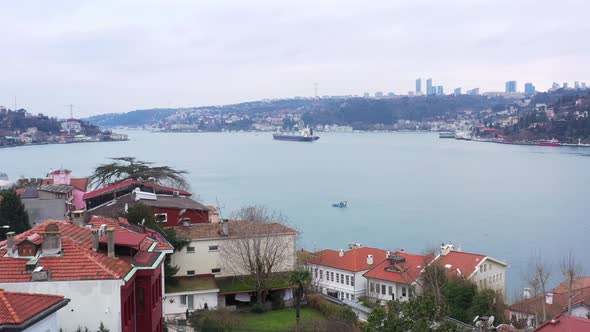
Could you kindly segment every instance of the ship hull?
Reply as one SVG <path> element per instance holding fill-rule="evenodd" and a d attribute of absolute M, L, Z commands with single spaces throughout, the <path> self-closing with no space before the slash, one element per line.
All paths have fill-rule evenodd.
<path fill-rule="evenodd" d="M 317 136 L 306 136 L 286 135 L 280 135 L 274 134 L 272 138 L 276 140 L 289 141 L 312 142 L 317 140 L 320 138 Z"/>

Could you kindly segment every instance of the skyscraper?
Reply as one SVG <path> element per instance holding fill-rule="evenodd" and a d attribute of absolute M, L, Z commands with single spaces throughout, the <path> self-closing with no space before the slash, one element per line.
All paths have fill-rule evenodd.
<path fill-rule="evenodd" d="M 457 87 L 459 88 L 454 89 L 453 94 L 456 95 L 461 95 L 461 87 Z"/>
<path fill-rule="evenodd" d="M 560 87 L 558 83 L 557 82 L 553 82 L 551 90 L 556 90 L 560 89 Z"/>
<path fill-rule="evenodd" d="M 563 88 L 566 89 L 568 88 L 568 83 L 566 82 L 563 83 Z"/>
<path fill-rule="evenodd" d="M 443 94 L 444 96 L 443 87 L 442 85 L 438 86 L 437 85 L 436 91 L 436 95 L 442 96 Z"/>
<path fill-rule="evenodd" d="M 516 90 L 517 82 L 515 81 L 507 81 L 505 84 L 505 92 L 508 93 L 516 93 L 517 88 Z"/>
<path fill-rule="evenodd" d="M 535 94 L 535 86 L 531 83 L 525 83 L 524 88 L 524 89 L 525 96 L 531 96 Z"/>
<path fill-rule="evenodd" d="M 426 82 L 426 94 L 430 95 L 433 94 L 432 78 L 428 78 Z"/>
<path fill-rule="evenodd" d="M 575 81 L 574 83 L 574 87 L 575 89 L 579 89 L 580 87 L 579 81 Z"/>
<path fill-rule="evenodd" d="M 416 79 L 416 84 L 415 91 L 416 95 L 420 95 L 422 93 L 421 86 L 421 78 L 417 78 L 419 79 Z"/>

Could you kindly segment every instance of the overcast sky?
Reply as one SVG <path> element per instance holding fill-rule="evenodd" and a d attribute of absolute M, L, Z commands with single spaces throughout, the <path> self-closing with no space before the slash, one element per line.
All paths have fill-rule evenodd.
<path fill-rule="evenodd" d="M 432 77 L 435 85 L 444 85 L 446 94 L 459 85 L 465 89 L 478 87 L 486 91 L 503 91 L 505 80 L 516 79 L 520 91 L 526 81 L 534 82 L 538 89 L 545 90 L 555 81 L 590 81 L 590 34 L 590 1 L 506 0 L 445 0 L 323 1 L 319 0 L 275 1 L 207 1 L 42 0 L 36 1 L 1 1 L 0 39 L 2 48 L 0 64 L 0 104 L 13 108 L 15 95 L 18 106 L 34 112 L 63 117 L 69 114 L 68 104 L 74 104 L 75 117 L 156 107 L 181 107 L 231 103 L 269 98 L 313 95 L 313 82 L 319 82 L 319 95 L 341 95 L 380 91 L 404 94 L 413 89 L 416 77 Z"/>

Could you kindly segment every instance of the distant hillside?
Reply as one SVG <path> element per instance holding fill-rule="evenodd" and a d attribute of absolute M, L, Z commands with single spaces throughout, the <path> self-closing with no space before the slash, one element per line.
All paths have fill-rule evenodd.
<path fill-rule="evenodd" d="M 173 109 L 148 109 L 146 110 L 137 110 L 125 113 L 113 113 L 94 116 L 84 119 L 86 121 L 91 124 L 103 127 L 126 126 L 142 126 L 156 123 L 176 113 L 179 110 Z"/>
<path fill-rule="evenodd" d="M 429 121 L 455 118 L 460 111 L 504 110 L 505 105 L 513 101 L 498 97 L 474 96 L 455 96 L 402 97 L 377 99 L 342 97 L 334 97 L 317 99 L 307 98 L 297 98 L 274 100 L 266 100 L 219 106 L 207 106 L 178 109 L 158 109 L 140 110 L 119 114 L 108 114 L 96 116 L 86 119 L 90 123 L 103 127 L 122 126 L 141 126 L 152 125 L 160 127 L 181 126 L 209 131 L 226 129 L 230 130 L 251 129 L 255 123 L 262 121 L 270 121 L 274 118 L 303 119 L 306 124 L 313 125 L 327 124 L 350 125 L 359 129 L 368 129 L 377 124 L 390 125 L 398 120 Z M 221 122 L 220 117 L 225 118 Z"/>

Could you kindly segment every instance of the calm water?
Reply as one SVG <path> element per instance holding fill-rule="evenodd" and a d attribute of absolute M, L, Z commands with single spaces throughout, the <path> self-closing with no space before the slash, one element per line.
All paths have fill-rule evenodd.
<path fill-rule="evenodd" d="M 513 294 L 521 285 L 521 271 L 533 251 L 540 250 L 553 265 L 557 277 L 559 260 L 571 249 L 585 266 L 585 272 L 590 274 L 589 239 L 590 149 L 513 146 L 439 139 L 432 133 L 339 133 L 323 134 L 319 142 L 310 143 L 272 141 L 270 134 L 247 133 L 164 134 L 130 131 L 130 142 L 36 146 L 0 149 L 0 169 L 14 179 L 23 176 L 42 176 L 51 168 L 67 167 L 77 176 L 91 175 L 92 168 L 114 156 L 133 156 L 188 170 L 193 190 L 204 203 L 221 205 L 225 214 L 245 204 L 263 204 L 281 211 L 302 231 L 301 245 L 307 248 L 344 248 L 352 241 L 376 247 L 421 252 L 427 247 L 450 241 L 463 245 L 464 250 L 485 253 L 509 262 L 508 286 Z M 331 208 L 331 202 L 349 200 L 349 209 Z"/>

